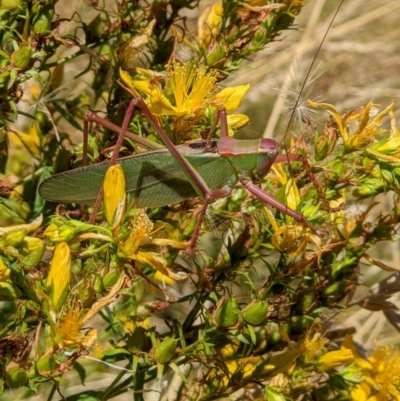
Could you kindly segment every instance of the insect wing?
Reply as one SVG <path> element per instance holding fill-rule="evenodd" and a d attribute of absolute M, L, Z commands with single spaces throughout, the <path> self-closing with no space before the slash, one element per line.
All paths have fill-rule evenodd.
<path fill-rule="evenodd" d="M 189 198 L 197 197 L 196 192 L 188 181 L 179 164 L 169 152 L 158 150 L 116 160 L 123 168 L 126 180 L 126 190 L 137 207 L 158 207 L 179 202 Z M 87 166 L 55 175 L 44 181 L 39 188 L 39 193 L 44 199 L 55 202 L 68 203 L 93 204 L 103 182 L 108 163 L 104 162 Z M 229 161 L 215 153 L 204 153 L 193 155 L 184 155 L 206 182 L 210 189 L 221 188 L 228 182 L 232 180 L 233 170 Z"/>

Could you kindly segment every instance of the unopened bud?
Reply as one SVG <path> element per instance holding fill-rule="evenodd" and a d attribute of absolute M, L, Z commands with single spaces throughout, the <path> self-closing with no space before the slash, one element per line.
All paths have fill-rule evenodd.
<path fill-rule="evenodd" d="M 237 300 L 234 298 L 230 298 L 221 304 L 217 310 L 215 316 L 215 321 L 218 326 L 224 328 L 230 327 L 234 326 L 238 322 L 240 311 Z"/>
<path fill-rule="evenodd" d="M 252 325 L 259 325 L 263 323 L 265 321 L 267 312 L 268 312 L 268 303 L 266 302 L 258 302 L 248 306 L 243 312 L 243 317 L 246 322 Z"/>
<path fill-rule="evenodd" d="M 175 355 L 177 347 L 176 340 L 172 338 L 167 338 L 154 347 L 154 357 L 157 362 L 161 364 L 166 364 L 172 360 Z"/>
<path fill-rule="evenodd" d="M 57 312 L 59 311 L 66 297 L 70 280 L 71 268 L 71 255 L 69 247 L 66 243 L 62 243 L 56 246 L 46 283 L 46 287 L 48 292 L 53 309 Z"/>
<path fill-rule="evenodd" d="M 104 189 L 104 203 L 105 217 L 108 224 L 113 228 L 117 227 L 120 223 L 125 213 L 126 201 L 126 188 L 124 171 L 120 165 L 114 165 L 107 169 L 103 185 Z"/>

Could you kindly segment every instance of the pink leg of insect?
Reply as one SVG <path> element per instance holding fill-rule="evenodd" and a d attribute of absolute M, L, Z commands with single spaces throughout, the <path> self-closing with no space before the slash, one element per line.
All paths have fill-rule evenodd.
<path fill-rule="evenodd" d="M 278 200 L 271 195 L 265 192 L 251 181 L 252 180 L 246 179 L 242 179 L 241 182 L 248 191 L 258 197 L 258 198 L 274 207 L 274 208 L 291 217 L 298 222 L 304 226 L 320 234 L 323 230 L 317 228 L 308 223 L 304 216 L 290 208 L 283 203 Z"/>
<path fill-rule="evenodd" d="M 283 162 L 296 161 L 300 161 L 303 165 L 306 172 L 308 174 L 316 189 L 322 202 L 324 209 L 329 212 L 335 212 L 347 209 L 347 204 L 341 204 L 337 207 L 334 208 L 330 207 L 328 200 L 327 200 L 317 179 L 312 171 L 311 167 L 307 160 L 303 155 L 299 154 L 284 154 L 276 156 L 275 162 L 279 163 Z"/>
<path fill-rule="evenodd" d="M 224 109 L 219 109 L 215 117 L 214 118 L 213 124 L 208 133 L 206 140 L 208 141 L 212 140 L 212 138 L 215 132 L 217 127 L 218 121 L 221 121 L 221 110 L 226 110 Z M 223 133 L 222 135 L 224 135 Z"/>
<path fill-rule="evenodd" d="M 239 180 L 248 191 L 256 196 L 263 201 L 269 204 L 281 212 L 286 214 L 291 217 L 304 226 L 316 232 L 322 232 L 322 230 L 319 230 L 307 222 L 307 221 L 303 215 L 295 211 L 276 199 L 271 195 L 265 192 L 251 181 L 249 178 L 244 178 Z M 228 136 L 228 130 L 227 117 L 225 109 L 219 110 L 221 130 L 221 136 Z"/>
<path fill-rule="evenodd" d="M 84 135 L 85 133 L 85 126 L 87 130 L 88 122 L 93 122 L 102 126 L 118 134 L 122 134 L 122 128 L 99 116 L 93 112 L 89 112 L 85 117 L 84 124 Z M 159 149 L 163 148 L 163 146 L 154 142 L 148 140 L 133 133 L 127 130 L 124 135 L 132 139 L 136 142 L 150 149 Z"/>
<path fill-rule="evenodd" d="M 221 198 L 229 196 L 232 191 L 231 189 L 221 189 L 219 190 L 211 190 L 206 194 L 202 208 L 198 216 L 198 219 L 193 233 L 187 249 L 185 252 L 187 256 L 190 256 L 195 248 L 196 244 L 205 215 L 208 206 L 214 199 Z"/>

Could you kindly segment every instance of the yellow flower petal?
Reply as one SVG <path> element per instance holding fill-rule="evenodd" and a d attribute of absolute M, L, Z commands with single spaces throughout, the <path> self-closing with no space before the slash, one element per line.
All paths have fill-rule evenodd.
<path fill-rule="evenodd" d="M 218 2 L 211 7 L 206 8 L 201 15 L 199 19 L 198 26 L 198 39 L 204 47 L 210 44 L 212 36 L 215 36 L 218 32 L 221 24 L 223 12 L 222 4 Z"/>
<path fill-rule="evenodd" d="M 55 331 L 55 341 L 60 347 L 69 346 L 79 343 L 81 339 L 80 330 L 81 326 L 81 322 L 79 318 L 80 310 L 79 308 L 71 308 L 67 313 L 63 321 L 57 324 Z"/>
<path fill-rule="evenodd" d="M 153 277 L 153 279 L 159 282 L 164 283 L 168 285 L 170 285 L 174 283 L 174 280 L 168 276 L 163 274 L 159 271 L 156 271 Z"/>
<path fill-rule="evenodd" d="M 348 364 L 354 361 L 355 357 L 352 351 L 346 348 L 341 348 L 340 350 L 332 351 L 327 353 L 321 357 L 319 359 L 317 363 L 318 367 L 322 370 L 327 370 L 331 369 L 336 368 L 344 364 Z"/>
<path fill-rule="evenodd" d="M 250 120 L 249 117 L 243 114 L 236 114 L 232 115 L 229 115 L 227 116 L 228 124 L 229 127 L 235 129 L 239 129 L 248 124 L 249 124 Z"/>
<path fill-rule="evenodd" d="M 110 225 L 112 230 L 120 224 L 124 216 L 126 205 L 126 188 L 124 171 L 121 165 L 113 165 L 107 169 L 103 185 L 104 191 L 104 209 L 106 221 Z"/>
<path fill-rule="evenodd" d="M 40 239 L 36 237 L 25 236 L 24 239 L 24 244 L 30 253 L 31 252 L 32 252 L 39 248 L 43 246 L 43 240 Z"/>
<path fill-rule="evenodd" d="M 291 178 L 289 178 L 286 184 L 285 190 L 285 194 L 286 202 L 287 206 L 294 210 L 296 210 L 296 209 L 299 204 L 301 200 L 300 194 L 296 184 L 294 180 Z"/>
<path fill-rule="evenodd" d="M 82 319 L 82 325 L 88 322 L 88 320 L 92 318 L 99 310 L 108 305 L 115 300 L 118 296 L 121 290 L 126 287 L 129 281 L 128 277 L 123 273 L 122 273 L 115 284 L 107 295 L 99 300 L 99 301 L 93 304 L 91 308 Z"/>
<path fill-rule="evenodd" d="M 339 132 L 345 142 L 348 138 L 348 136 L 342 122 L 342 119 L 337 109 L 332 105 L 325 103 L 320 103 L 314 102 L 309 99 L 308 98 L 307 102 L 311 107 L 319 109 L 320 108 L 329 111 L 335 120 L 335 121 L 338 126 Z"/>
<path fill-rule="evenodd" d="M 46 282 L 46 287 L 53 309 L 57 312 L 59 311 L 67 295 L 67 290 L 70 282 L 71 266 L 71 254 L 68 246 L 64 241 L 56 246 Z"/>
<path fill-rule="evenodd" d="M 157 87 L 150 91 L 149 100 L 145 103 L 148 103 L 149 110 L 155 115 L 176 115 L 180 116 L 185 114 L 186 112 L 179 109 L 171 104 L 167 97 L 163 95 L 160 89 Z"/>
<path fill-rule="evenodd" d="M 139 94 L 135 87 L 132 77 L 125 71 L 121 69 L 120 70 L 120 76 L 123 81 L 127 86 L 127 88 L 126 88 L 132 95 L 136 97 L 140 95 Z"/>
<path fill-rule="evenodd" d="M 354 390 L 351 391 L 351 399 L 354 401 L 366 401 L 369 396 L 371 392 L 370 387 L 365 383 L 361 383 L 356 386 Z"/>
<path fill-rule="evenodd" d="M 27 233 L 35 230 L 41 226 L 43 221 L 43 215 L 39 215 L 38 217 L 34 219 L 31 223 L 25 224 L 14 225 L 6 227 L 0 227 L 0 235 L 19 230 L 25 230 Z"/>
<path fill-rule="evenodd" d="M 146 252 L 138 252 L 135 256 L 134 254 L 134 259 L 141 263 L 145 264 L 149 264 L 155 268 L 156 270 L 165 275 L 168 276 L 168 271 L 166 268 L 167 261 L 165 259 L 158 255 L 154 253 Z"/>
<path fill-rule="evenodd" d="M 231 113 L 237 109 L 240 103 L 250 87 L 250 83 L 246 85 L 242 85 L 234 87 L 225 88 L 215 96 L 216 99 L 221 101 L 223 106 L 226 110 L 228 114 Z"/>
<path fill-rule="evenodd" d="M 2 258 L 0 256 L 0 282 L 5 282 L 9 281 L 10 270 L 8 266 L 5 265 Z"/>

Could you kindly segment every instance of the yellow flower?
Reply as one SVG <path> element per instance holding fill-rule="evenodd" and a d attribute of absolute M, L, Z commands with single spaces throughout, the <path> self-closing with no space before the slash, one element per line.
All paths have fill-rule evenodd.
<path fill-rule="evenodd" d="M 70 250 L 67 244 L 64 241 L 56 246 L 46 282 L 46 287 L 53 309 L 57 312 L 60 310 L 67 295 L 67 290 L 70 282 L 71 266 L 71 255 Z"/>
<path fill-rule="evenodd" d="M 377 348 L 372 355 L 367 361 L 360 359 L 356 359 L 356 365 L 360 368 L 364 382 L 356 386 L 356 389 L 352 391 L 351 395 L 353 400 L 363 399 L 381 401 L 400 400 L 400 350 L 389 347 Z M 362 398 L 354 398 L 360 396 Z"/>
<path fill-rule="evenodd" d="M 110 225 L 112 230 L 118 227 L 125 214 L 126 202 L 126 188 L 124 171 L 120 165 L 113 165 L 107 169 L 103 185 L 104 191 L 104 208 L 106 221 Z"/>
<path fill-rule="evenodd" d="M 82 327 L 83 321 L 80 319 L 81 309 L 76 307 L 69 309 L 64 319 L 56 324 L 54 339 L 57 345 L 62 348 L 75 345 L 82 346 L 89 346 L 96 340 L 97 336 L 97 330 L 95 329 L 90 330 L 84 335 L 80 333 L 81 325 Z"/>
<path fill-rule="evenodd" d="M 318 359 L 317 366 L 322 370 L 327 370 L 339 367 L 339 366 L 353 362 L 355 358 L 353 353 L 350 349 L 342 348 L 341 349 L 329 352 L 324 355 Z"/>
<path fill-rule="evenodd" d="M 166 93 L 164 94 L 160 87 L 146 78 L 151 72 L 146 72 L 146 77 L 143 73 L 140 77 L 131 78 L 127 72 L 121 70 L 120 75 L 128 90 L 136 97 L 139 91 L 147 96 L 146 102 L 151 112 L 156 115 L 169 115 L 194 117 L 202 114 L 208 105 L 212 105 L 226 108 L 228 113 L 233 112 L 238 106 L 240 102 L 248 90 L 251 85 L 243 85 L 225 89 L 216 95 L 214 93 L 218 72 L 214 70 L 210 70 L 205 67 L 198 67 L 190 63 L 180 64 L 173 62 L 167 71 L 169 88 L 166 88 Z"/>
<path fill-rule="evenodd" d="M 300 346 L 303 354 L 305 355 L 305 361 L 308 363 L 314 359 L 316 355 L 320 354 L 325 345 L 329 341 L 319 332 L 308 331 L 305 336 L 304 340 Z"/>
<path fill-rule="evenodd" d="M 396 349 L 388 346 L 376 349 L 370 357 L 366 360 L 358 356 L 356 348 L 350 335 L 347 334 L 341 348 L 346 348 L 352 352 L 355 357 L 355 367 L 359 369 L 361 378 L 363 381 L 354 388 L 351 393 L 352 400 L 357 401 L 361 400 L 370 401 L 390 401 L 394 399 L 400 401 L 400 349 Z"/>
<path fill-rule="evenodd" d="M 329 216 L 330 221 L 336 225 L 341 224 L 343 223 L 346 216 L 345 211 L 346 210 L 342 210 L 332 213 L 330 213 Z M 339 198 L 334 200 L 330 200 L 328 205 L 332 208 L 334 208 L 338 207 L 342 204 L 346 204 L 346 193 L 345 189 L 341 189 L 337 192 L 341 194 Z"/>
<path fill-rule="evenodd" d="M 182 280 L 186 278 L 187 274 L 176 273 L 167 267 L 167 261 L 162 256 L 152 252 L 146 252 L 138 250 L 140 247 L 148 244 L 163 246 L 171 246 L 178 249 L 187 249 L 187 243 L 168 239 L 156 238 L 152 239 L 154 225 L 144 212 L 139 212 L 135 217 L 130 235 L 124 242 L 119 245 L 120 249 L 125 255 L 128 258 L 136 261 L 144 265 L 148 264 L 152 266 L 160 273 L 174 280 Z"/>
<path fill-rule="evenodd" d="M 337 109 L 332 105 L 324 103 L 318 103 L 308 100 L 307 102 L 313 107 L 327 110 L 332 116 L 337 124 L 339 132 L 344 141 L 345 149 L 349 152 L 362 149 L 368 146 L 375 140 L 377 136 L 382 135 L 385 131 L 380 126 L 382 119 L 386 116 L 391 114 L 393 109 L 393 103 L 377 115 L 375 115 L 376 108 L 371 101 L 364 107 L 340 115 Z M 357 125 L 356 129 L 350 133 L 347 124 L 351 121 L 356 121 Z"/>
<path fill-rule="evenodd" d="M 208 47 L 210 43 L 212 38 L 218 34 L 222 19 L 223 13 L 222 3 L 217 2 L 211 7 L 206 8 L 202 13 L 199 19 L 198 24 L 198 40 L 203 47 Z"/>
<path fill-rule="evenodd" d="M 306 252 L 309 241 L 313 242 L 317 249 L 320 249 L 321 245 L 321 241 L 319 236 L 312 234 L 311 230 L 300 225 L 290 225 L 292 224 L 284 225 L 279 227 L 275 218 L 271 211 L 266 207 L 263 208 L 272 226 L 274 233 L 271 239 L 272 244 L 278 251 L 289 254 L 295 258 Z"/>

